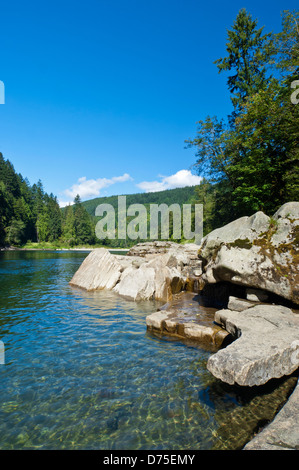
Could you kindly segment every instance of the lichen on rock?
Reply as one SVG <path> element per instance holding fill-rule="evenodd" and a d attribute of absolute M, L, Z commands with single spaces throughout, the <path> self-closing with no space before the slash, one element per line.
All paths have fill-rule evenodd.
<path fill-rule="evenodd" d="M 199 252 L 199 256 L 203 264 L 203 272 L 202 279 L 203 283 L 215 283 L 223 281 L 266 290 L 299 305 L 299 202 L 285 203 L 271 218 L 259 211 L 251 217 L 242 217 L 219 229 L 214 230 L 203 239 Z"/>

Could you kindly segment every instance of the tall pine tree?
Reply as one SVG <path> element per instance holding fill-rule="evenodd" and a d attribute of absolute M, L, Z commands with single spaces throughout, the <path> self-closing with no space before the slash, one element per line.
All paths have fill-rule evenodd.
<path fill-rule="evenodd" d="M 92 222 L 90 217 L 83 205 L 82 206 L 81 200 L 79 195 L 77 195 L 74 200 L 74 226 L 75 238 L 76 244 L 82 245 L 83 244 L 90 244 L 94 242 L 94 234 Z"/>
<path fill-rule="evenodd" d="M 228 78 L 228 87 L 231 94 L 231 99 L 234 107 L 233 118 L 241 111 L 242 106 L 247 98 L 262 89 L 264 89 L 268 82 L 266 75 L 267 66 L 271 52 L 270 43 L 270 34 L 263 35 L 263 28 L 257 28 L 257 20 L 253 20 L 252 16 L 243 8 L 239 12 L 231 30 L 228 30 L 228 40 L 226 47 L 228 55 L 215 61 L 218 68 L 219 72 L 227 71 L 232 73 Z"/>

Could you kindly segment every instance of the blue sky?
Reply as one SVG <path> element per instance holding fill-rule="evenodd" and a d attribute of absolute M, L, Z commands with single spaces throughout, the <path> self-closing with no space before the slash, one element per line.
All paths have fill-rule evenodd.
<path fill-rule="evenodd" d="M 198 178 L 192 169 L 195 159 L 195 150 L 185 148 L 184 140 L 195 136 L 197 121 L 209 115 L 224 117 L 232 110 L 224 73 L 219 75 L 213 61 L 226 55 L 226 32 L 232 25 L 239 10 L 245 7 L 266 31 L 278 32 L 281 27 L 281 12 L 285 9 L 292 10 L 298 8 L 297 1 L 249 1 L 153 0 L 147 1 L 139 0 L 29 1 L 1 2 L 1 64 L 0 79 L 5 83 L 5 104 L 0 106 L 0 152 L 14 164 L 16 171 L 29 178 L 31 185 L 41 179 L 47 192 L 53 192 L 62 204 L 72 199 L 75 192 L 79 192 L 83 200 L 102 195 L 122 194 L 161 189 L 196 183 Z"/>

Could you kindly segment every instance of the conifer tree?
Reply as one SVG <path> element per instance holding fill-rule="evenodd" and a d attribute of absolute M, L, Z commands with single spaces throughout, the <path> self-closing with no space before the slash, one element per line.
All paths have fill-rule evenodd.
<path fill-rule="evenodd" d="M 199 121 L 197 134 L 195 139 L 186 142 L 196 148 L 198 174 L 209 177 L 218 187 L 214 193 L 217 216 L 226 223 L 238 217 L 251 214 L 260 210 L 271 215 L 281 205 L 286 202 L 299 199 L 299 125 L 299 107 L 291 102 L 291 84 L 295 73 L 298 69 L 299 21 L 298 13 L 284 12 L 282 33 L 262 36 L 262 29 L 256 29 L 257 24 L 245 10 L 240 10 L 232 31 L 228 31 L 229 40 L 227 46 L 229 56 L 216 62 L 220 70 L 235 70 L 235 75 L 230 76 L 228 82 L 235 110 L 227 124 L 215 118 L 207 117 L 205 121 Z M 283 72 L 282 78 L 266 77 L 267 62 Z"/>
<path fill-rule="evenodd" d="M 228 87 L 231 94 L 231 99 L 234 107 L 233 118 L 239 113 L 246 98 L 264 88 L 268 82 L 266 75 L 267 67 L 270 55 L 270 34 L 263 35 L 263 27 L 257 30 L 257 20 L 253 20 L 251 15 L 243 8 L 239 12 L 231 30 L 228 30 L 228 41 L 226 45 L 228 55 L 224 58 L 221 58 L 213 62 L 217 65 L 219 72 L 228 71 L 234 73 L 228 77 Z"/>
<path fill-rule="evenodd" d="M 92 243 L 94 238 L 93 235 L 93 228 L 91 220 L 89 215 L 84 207 L 81 202 L 80 196 L 78 194 L 74 200 L 74 227 L 76 244 L 87 244 Z"/>
<path fill-rule="evenodd" d="M 69 244 L 71 247 L 75 245 L 75 237 L 74 216 L 73 205 L 68 205 L 64 210 L 64 216 L 62 224 L 62 238 L 63 242 Z"/>

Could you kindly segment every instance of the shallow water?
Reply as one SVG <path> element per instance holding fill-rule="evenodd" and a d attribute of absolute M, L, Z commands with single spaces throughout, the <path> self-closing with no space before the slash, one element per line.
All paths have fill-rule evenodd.
<path fill-rule="evenodd" d="M 212 377 L 205 367 L 210 352 L 175 340 L 161 339 L 146 333 L 145 317 L 157 307 L 154 302 L 131 302 L 109 292 L 102 291 L 90 293 L 69 286 L 69 281 L 87 254 L 82 252 L 4 252 L 0 253 L 0 338 L 5 344 L 5 364 L 0 366 L 0 449 L 192 449 L 239 448 L 243 446 L 259 423 L 265 423 L 277 410 L 294 385 L 294 377 L 257 391 L 226 386 Z"/>

